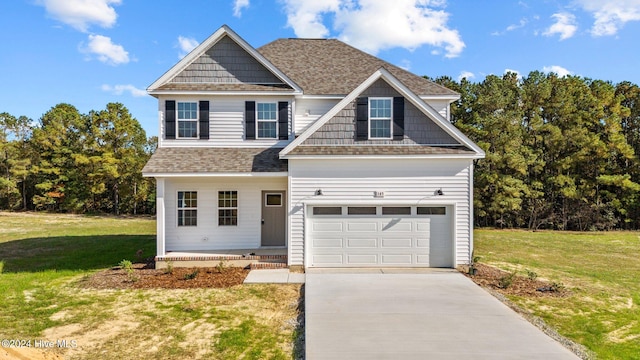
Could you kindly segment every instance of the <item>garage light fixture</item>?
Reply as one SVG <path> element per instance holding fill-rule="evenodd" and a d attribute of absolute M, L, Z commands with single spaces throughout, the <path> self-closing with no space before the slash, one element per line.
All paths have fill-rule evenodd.
<path fill-rule="evenodd" d="M 437 189 L 434 193 L 434 195 L 439 196 L 445 195 L 444 194 L 441 188 L 439 189 Z"/>
<path fill-rule="evenodd" d="M 323 193 L 322 189 L 318 189 L 315 191 L 315 195 L 318 196 L 322 196 L 323 194 Z"/>

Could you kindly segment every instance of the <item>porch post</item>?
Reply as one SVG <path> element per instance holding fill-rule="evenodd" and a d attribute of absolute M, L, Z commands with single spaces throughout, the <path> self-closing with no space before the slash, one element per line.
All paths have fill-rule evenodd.
<path fill-rule="evenodd" d="M 157 228 L 156 232 L 157 236 L 157 256 L 165 256 L 165 206 L 164 202 L 165 182 L 165 178 L 156 178 L 156 222 Z"/>

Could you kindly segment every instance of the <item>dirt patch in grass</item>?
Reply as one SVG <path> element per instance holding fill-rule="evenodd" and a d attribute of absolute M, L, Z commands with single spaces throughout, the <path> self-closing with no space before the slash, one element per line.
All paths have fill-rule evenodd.
<path fill-rule="evenodd" d="M 83 288 L 106 289 L 156 289 L 160 288 L 169 289 L 217 288 L 226 288 L 242 284 L 247 275 L 249 270 L 234 267 L 216 268 L 184 268 L 176 267 L 170 273 L 163 269 L 155 269 L 153 263 L 134 263 L 130 271 L 117 267 L 97 272 L 80 280 L 78 285 Z"/>
<path fill-rule="evenodd" d="M 0 348 L 0 360 L 62 360 L 65 358 L 61 355 L 56 353 L 52 350 L 43 350 L 35 348 L 30 348 L 26 347 L 24 348 Z"/>
<path fill-rule="evenodd" d="M 476 271 L 476 275 L 469 275 L 468 268 L 462 268 L 461 271 L 477 284 L 483 287 L 491 289 L 504 295 L 513 295 L 527 297 L 561 297 L 568 296 L 570 293 L 562 284 L 550 282 L 535 278 L 534 279 L 505 271 L 494 267 L 483 264 L 475 264 Z"/>

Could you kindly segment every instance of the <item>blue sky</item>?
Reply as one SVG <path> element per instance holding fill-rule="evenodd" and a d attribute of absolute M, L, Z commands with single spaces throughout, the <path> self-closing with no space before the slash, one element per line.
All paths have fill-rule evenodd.
<path fill-rule="evenodd" d="M 640 33 L 640 0 L 527 0 L 515 1 L 493 0 L 479 1 L 467 0 L 213 0 L 0 0 L 0 41 L 4 45 L 0 53 L 0 110 L 16 116 L 25 115 L 36 121 L 53 106 L 62 102 L 73 104 L 82 112 L 103 109 L 108 102 L 122 102 L 141 123 L 149 136 L 157 134 L 157 101 L 145 92 L 146 88 L 198 43 L 205 39 L 223 24 L 227 24 L 252 45 L 258 47 L 278 38 L 301 37 L 319 37 L 338 38 L 417 74 L 435 77 L 447 75 L 459 80 L 463 75 L 473 81 L 481 81 L 488 74 L 500 75 L 509 70 L 525 75 L 534 70 L 549 71 L 617 82 L 626 81 L 640 84 L 640 48 L 637 44 Z"/>

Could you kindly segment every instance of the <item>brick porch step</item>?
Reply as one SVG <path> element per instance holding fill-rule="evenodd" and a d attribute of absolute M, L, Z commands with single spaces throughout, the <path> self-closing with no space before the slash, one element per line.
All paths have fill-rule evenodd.
<path fill-rule="evenodd" d="M 282 263 L 278 263 L 270 262 L 271 263 L 263 262 L 259 262 L 255 263 L 251 263 L 249 266 L 250 271 L 251 270 L 270 269 L 279 269 L 288 268 L 287 264 L 286 262 Z"/>
<path fill-rule="evenodd" d="M 255 263 L 262 265 L 256 265 L 266 269 L 287 268 L 287 255 L 218 255 L 199 255 L 177 256 L 168 255 L 164 256 L 158 256 L 155 258 L 156 264 L 156 268 L 163 268 L 167 267 L 167 263 L 171 263 L 175 267 L 216 267 L 221 261 L 225 266 L 240 267 L 250 267 Z"/>

